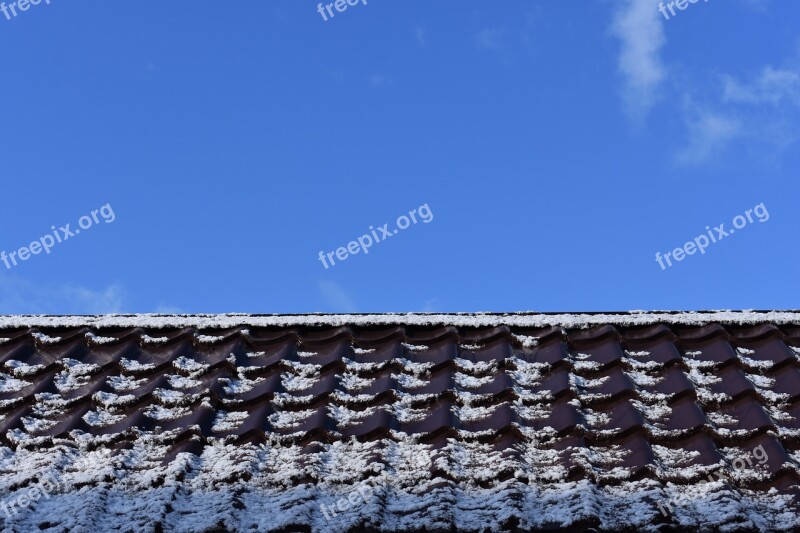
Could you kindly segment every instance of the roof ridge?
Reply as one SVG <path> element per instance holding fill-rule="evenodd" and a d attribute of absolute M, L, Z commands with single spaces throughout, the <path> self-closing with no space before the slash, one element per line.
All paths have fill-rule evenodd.
<path fill-rule="evenodd" d="M 0 315 L 0 329 L 28 327 L 118 327 L 181 328 L 188 327 L 217 329 L 246 326 L 259 327 L 326 326 L 389 326 L 393 325 L 432 326 L 489 327 L 495 326 L 586 328 L 603 325 L 628 326 L 642 326 L 664 324 L 694 326 L 721 323 L 741 325 L 774 324 L 800 324 L 800 310 L 711 310 L 707 311 L 686 311 L 566 312 L 534 312 L 530 311 L 501 313 L 491 312 L 461 313 L 402 313 L 346 314 L 321 313 L 303 314 L 190 314 L 183 315 L 151 314 L 65 315 Z"/>

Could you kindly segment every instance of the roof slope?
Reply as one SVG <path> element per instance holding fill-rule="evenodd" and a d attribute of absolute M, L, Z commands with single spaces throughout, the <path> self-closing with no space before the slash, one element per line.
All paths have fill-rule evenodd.
<path fill-rule="evenodd" d="M 800 316 L 796 313 L 728 313 L 576 315 L 415 315 L 0 317 L 0 523 L 13 530 L 192 531 L 344 531 L 366 527 L 391 531 L 592 528 L 604 530 L 709 527 L 735 531 L 800 528 Z M 40 497 L 19 501 L 41 482 Z"/>

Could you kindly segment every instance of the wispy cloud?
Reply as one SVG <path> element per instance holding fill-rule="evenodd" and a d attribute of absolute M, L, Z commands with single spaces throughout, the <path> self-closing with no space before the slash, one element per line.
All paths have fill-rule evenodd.
<path fill-rule="evenodd" d="M 666 78 L 666 69 L 659 55 L 666 42 L 663 25 L 659 17 L 656 0 L 624 0 L 621 7 L 616 11 L 611 29 L 612 33 L 620 42 L 620 51 L 618 59 L 618 67 L 624 79 L 623 99 L 625 110 L 630 119 L 638 123 L 644 120 L 657 101 L 659 89 Z"/>
<path fill-rule="evenodd" d="M 421 312 L 437 312 L 441 310 L 439 298 L 435 297 L 424 302 Z"/>
<path fill-rule="evenodd" d="M 788 105 L 800 107 L 800 72 L 792 69 L 776 69 L 768 66 L 763 68 L 759 75 L 749 82 L 741 82 L 730 76 L 724 76 L 724 84 L 723 101 L 727 103 L 754 104 L 769 104 L 775 106 Z"/>
<path fill-rule="evenodd" d="M 392 79 L 379 73 L 373 73 L 369 78 L 369 85 L 374 88 L 380 88 L 390 86 L 394 84 Z"/>
<path fill-rule="evenodd" d="M 695 165 L 703 163 L 721 156 L 728 144 L 742 134 L 742 125 L 738 119 L 706 111 L 692 110 L 687 117 L 687 124 L 689 131 L 689 143 L 677 153 L 676 159 L 679 164 L 690 165 Z"/>
<path fill-rule="evenodd" d="M 679 164 L 696 165 L 716 160 L 732 144 L 746 141 L 748 150 L 754 150 L 760 155 L 777 156 L 800 140 L 800 70 L 793 68 L 777 68 L 765 66 L 749 78 L 726 75 L 721 76 L 721 87 L 700 105 L 685 106 L 684 115 L 689 134 L 688 144 L 676 154 L 676 160 Z"/>
<path fill-rule="evenodd" d="M 419 46 L 423 47 L 427 47 L 427 42 L 426 33 L 423 27 L 417 26 L 414 31 L 414 35 L 417 42 Z"/>
<path fill-rule="evenodd" d="M 318 287 L 327 305 L 335 312 L 353 313 L 357 311 L 357 307 L 349 293 L 344 290 L 339 284 L 331 281 L 318 281 Z"/>
<path fill-rule="evenodd" d="M 5 314 L 95 314 L 116 313 L 124 311 L 125 303 L 125 294 L 121 285 L 113 284 L 101 289 L 95 289 L 69 283 L 55 286 L 34 283 L 28 280 L 14 276 L 0 276 L 0 313 Z"/>
<path fill-rule="evenodd" d="M 477 46 L 481 49 L 495 51 L 500 50 L 503 46 L 503 38 L 505 31 L 501 28 L 486 28 L 475 34 L 475 41 Z"/>

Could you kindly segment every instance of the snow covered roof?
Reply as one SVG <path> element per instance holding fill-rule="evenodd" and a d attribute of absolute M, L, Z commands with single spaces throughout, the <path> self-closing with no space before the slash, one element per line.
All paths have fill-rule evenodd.
<path fill-rule="evenodd" d="M 0 523 L 11 530 L 344 531 L 368 528 L 391 531 L 476 530 L 719 528 L 725 530 L 786 530 L 800 527 L 800 312 L 704 312 L 699 313 L 296 315 L 122 315 L 87 317 L 0 316 Z"/>

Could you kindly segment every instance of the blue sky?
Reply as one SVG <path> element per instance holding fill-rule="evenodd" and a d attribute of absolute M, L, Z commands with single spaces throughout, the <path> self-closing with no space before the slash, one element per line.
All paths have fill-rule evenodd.
<path fill-rule="evenodd" d="M 0 263 L 0 313 L 210 312 L 575 311 L 647 309 L 798 308 L 798 176 L 800 172 L 800 4 L 784 0 L 714 0 L 692 4 L 667 20 L 652 0 L 442 2 L 369 0 L 323 21 L 314 2 L 291 0 L 220 2 L 177 0 L 159 3 L 50 1 L 0 20 L 3 72 L 0 250 L 15 252 L 52 231 L 109 203 L 115 217 L 9 268 Z M 426 203 L 433 217 L 326 269 L 317 254 L 332 251 Z M 663 270 L 654 255 L 666 253 L 763 202 L 769 216 Z"/>

